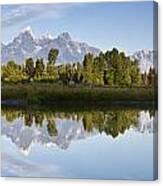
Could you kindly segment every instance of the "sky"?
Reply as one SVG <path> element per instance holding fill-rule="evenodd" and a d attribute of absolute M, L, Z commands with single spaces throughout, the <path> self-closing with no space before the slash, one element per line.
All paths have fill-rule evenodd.
<path fill-rule="evenodd" d="M 67 3 L 49 4 L 7 5 L 3 5 L 1 10 L 2 18 L 1 22 L 2 28 L 1 30 L 2 34 L 2 42 L 5 43 L 11 42 L 13 38 L 18 35 L 21 30 L 28 26 L 32 28 L 35 37 L 39 37 L 43 34 L 48 33 L 55 37 L 56 37 L 63 32 L 68 32 L 74 40 L 86 42 L 90 45 L 97 47 L 104 51 L 111 48 L 115 47 L 121 50 L 125 51 L 129 53 L 134 52 L 140 49 L 153 49 L 153 1 L 146 1 L 144 2 L 118 2 L 88 3 Z"/>

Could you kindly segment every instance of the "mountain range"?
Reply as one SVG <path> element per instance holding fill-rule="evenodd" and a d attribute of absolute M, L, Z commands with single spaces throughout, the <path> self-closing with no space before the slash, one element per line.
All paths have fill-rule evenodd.
<path fill-rule="evenodd" d="M 73 40 L 68 32 L 64 32 L 55 38 L 54 38 L 49 34 L 43 35 L 39 38 L 36 38 L 33 33 L 31 27 L 26 27 L 28 28 L 23 29 L 12 41 L 6 44 L 2 43 L 1 46 L 1 60 L 2 64 L 6 63 L 10 60 L 15 60 L 17 63 L 22 64 L 27 57 L 31 57 L 35 59 L 39 57 L 41 57 L 47 60 L 48 53 L 51 48 L 55 48 L 59 49 L 59 55 L 57 61 L 58 64 L 73 62 L 80 62 L 84 59 L 83 58 L 86 53 L 91 53 L 95 55 L 98 55 L 101 50 L 98 48 L 91 46 L 84 42 L 80 42 L 76 41 Z M 133 59 L 137 59 L 138 61 L 141 72 L 148 72 L 150 67 L 153 67 L 153 58 L 154 56 L 153 51 L 149 50 L 140 50 L 129 56 Z"/>
<path fill-rule="evenodd" d="M 71 142 L 79 140 L 85 139 L 88 137 L 95 135 L 98 132 L 94 133 L 88 133 L 88 132 L 84 130 L 84 127 L 81 121 L 77 122 L 70 119 L 71 120 L 62 120 L 58 118 L 55 121 L 54 125 L 56 125 L 57 131 L 57 135 L 55 136 L 50 136 L 47 130 L 47 126 L 45 122 L 42 127 L 39 128 L 35 126 L 37 125 L 32 125 L 31 127 L 25 126 L 23 123 L 23 118 L 14 121 L 12 125 L 8 125 L 7 121 L 3 118 L 2 119 L 2 135 L 4 135 L 8 138 L 10 138 L 13 143 L 17 146 L 19 150 L 25 154 L 28 154 L 30 150 L 33 143 L 40 144 L 41 144 L 48 147 L 54 146 L 55 147 L 56 146 L 61 149 L 67 149 L 71 143 Z"/>
<path fill-rule="evenodd" d="M 137 51 L 132 55 L 131 56 L 132 59 L 134 59 L 138 60 L 138 64 L 141 72 L 143 73 L 145 72 L 149 72 L 149 69 L 155 67 L 156 69 L 157 63 L 156 65 L 157 61 L 156 53 L 154 51 L 150 50 L 141 50 Z M 154 63 L 155 61 L 155 65 Z"/>
<path fill-rule="evenodd" d="M 10 43 L 6 44 L 2 44 L 2 63 L 5 63 L 10 60 L 14 60 L 21 64 L 24 62 L 25 58 L 30 57 L 36 58 L 41 57 L 47 60 L 49 50 L 52 48 L 56 48 L 59 49 L 59 54 L 57 62 L 62 63 L 82 61 L 83 57 L 86 53 L 92 53 L 96 55 L 100 52 L 100 50 L 94 47 L 89 46 L 87 43 L 81 42 L 73 41 L 69 33 L 68 32 L 64 32 L 61 34 L 56 38 L 54 38 L 48 34 L 44 35 L 39 38 L 35 38 L 35 37 L 30 27 L 26 27 L 28 28 L 22 30 Z"/>

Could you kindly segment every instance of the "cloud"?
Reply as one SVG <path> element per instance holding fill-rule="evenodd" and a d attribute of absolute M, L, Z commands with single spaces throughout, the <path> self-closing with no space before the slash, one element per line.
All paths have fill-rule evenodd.
<path fill-rule="evenodd" d="M 58 19 L 64 16 L 67 12 L 72 6 L 72 4 L 29 4 L 27 5 L 2 5 L 2 26 L 7 27 L 8 27 L 22 23 L 28 21 L 32 19 L 35 20 L 41 18 L 51 17 L 54 19 Z"/>
<path fill-rule="evenodd" d="M 60 170 L 60 169 L 57 165 L 51 164 L 53 165 L 47 165 L 46 162 L 44 164 L 43 162 L 37 163 L 30 161 L 26 159 L 22 159 L 17 157 L 15 157 L 7 153 L 3 152 L 1 155 L 1 161 L 2 159 L 1 166 L 1 170 L 2 176 L 10 176 L 29 177 L 63 177 L 63 175 Z"/>

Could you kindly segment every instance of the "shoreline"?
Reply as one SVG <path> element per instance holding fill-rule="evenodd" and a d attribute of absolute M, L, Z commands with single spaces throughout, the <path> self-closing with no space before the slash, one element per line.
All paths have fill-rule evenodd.
<path fill-rule="evenodd" d="M 75 102 L 69 101 L 65 102 L 59 101 L 61 102 L 57 102 L 42 104 L 30 104 L 22 100 L 1 100 L 1 104 L 2 108 L 5 107 L 17 108 L 32 109 L 45 109 L 69 110 L 83 110 L 81 109 L 88 110 L 98 110 L 117 109 L 157 109 L 157 103 L 153 101 L 118 101 L 102 102 L 86 103 L 81 101 L 79 102 Z"/>
<path fill-rule="evenodd" d="M 153 108 L 153 107 L 157 108 L 157 89 L 151 88 L 108 88 L 100 87 L 96 88 L 86 87 L 63 87 L 58 85 L 43 83 L 45 84 L 31 83 L 32 84 L 25 85 L 19 84 L 21 85 L 4 85 L 1 92 L 1 104 L 5 106 L 30 107 L 28 106 L 36 107 L 34 106 L 48 107 L 65 108 L 63 107 L 72 108 L 78 108 L 76 107 L 85 108 L 94 108 L 98 107 L 101 108 L 105 107 L 106 108 L 113 107 L 117 108 L 122 107 L 130 108 L 128 107 L 149 108 Z"/>

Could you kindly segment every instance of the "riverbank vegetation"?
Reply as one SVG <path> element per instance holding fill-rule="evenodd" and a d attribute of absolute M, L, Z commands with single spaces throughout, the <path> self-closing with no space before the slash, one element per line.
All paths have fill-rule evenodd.
<path fill-rule="evenodd" d="M 16 100 L 28 104 L 53 104 L 70 103 L 70 106 L 72 103 L 81 102 L 95 104 L 98 102 L 102 104 L 107 104 L 112 102 L 131 101 L 131 102 L 152 101 L 156 98 L 157 94 L 154 90 L 157 80 L 157 75 L 154 69 L 151 68 L 148 73 L 141 73 L 138 66 L 138 61 L 134 60 L 126 56 L 124 52 L 120 52 L 114 48 L 110 51 L 102 52 L 96 57 L 89 53 L 85 55 L 82 63 L 77 62 L 77 63 L 57 65 L 56 64 L 57 57 L 60 52 L 56 49 L 50 49 L 48 56 L 48 61 L 45 62 L 43 58 L 39 58 L 35 61 L 31 58 L 26 59 L 25 63 L 21 65 L 18 64 L 14 61 L 9 61 L 6 65 L 2 65 L 2 100 Z"/>
<path fill-rule="evenodd" d="M 14 61 L 9 61 L 6 65 L 2 65 L 2 83 L 23 83 L 34 82 L 55 83 L 65 85 L 101 86 L 116 87 L 146 87 L 152 87 L 157 79 L 155 69 L 150 68 L 149 72 L 141 73 L 138 65 L 138 61 L 134 60 L 127 56 L 126 56 L 124 52 L 120 52 L 116 49 L 114 47 L 111 51 L 101 52 L 98 56 L 94 56 L 90 53 L 86 54 L 84 58 L 82 63 L 77 62 L 75 63 L 64 64 L 64 61 L 61 66 L 56 64 L 57 56 L 59 55 L 59 51 L 56 49 L 50 49 L 48 56 L 48 61 L 46 61 L 42 58 L 39 58 L 34 61 L 32 58 L 28 58 L 21 66 Z"/>
<path fill-rule="evenodd" d="M 31 83 L 29 84 L 25 84 L 9 85 L 7 84 L 2 86 L 2 100 L 15 100 L 23 102 L 23 104 L 64 104 L 68 104 L 72 105 L 77 103 L 92 104 L 96 105 L 97 103 L 102 104 L 107 104 L 113 102 L 117 102 L 117 103 L 122 101 L 127 102 L 140 102 L 144 101 L 148 102 L 150 101 L 154 101 L 154 96 L 155 96 L 153 88 L 114 88 L 96 87 L 92 88 L 88 87 L 73 87 L 61 86 L 56 84 L 46 83 Z"/>

